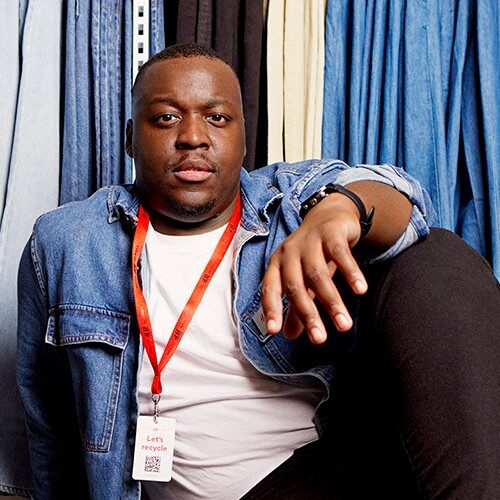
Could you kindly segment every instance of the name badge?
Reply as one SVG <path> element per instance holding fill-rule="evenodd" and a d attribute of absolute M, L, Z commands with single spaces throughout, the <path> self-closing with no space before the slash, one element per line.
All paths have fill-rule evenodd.
<path fill-rule="evenodd" d="M 175 431 L 175 418 L 158 417 L 155 423 L 153 416 L 139 415 L 137 425 L 134 455 L 132 477 L 136 480 L 145 480 L 152 481 L 167 482 L 171 480 Z"/>
<path fill-rule="evenodd" d="M 259 307 L 259 308 L 253 316 L 252 318 L 255 324 L 258 328 L 261 334 L 266 335 L 267 333 L 267 328 L 266 321 L 263 310 L 262 306 Z"/>

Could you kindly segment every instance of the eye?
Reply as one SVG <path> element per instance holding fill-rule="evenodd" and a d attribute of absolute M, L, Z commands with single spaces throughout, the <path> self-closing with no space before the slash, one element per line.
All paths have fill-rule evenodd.
<path fill-rule="evenodd" d="M 214 114 L 209 115 L 206 120 L 216 125 L 223 125 L 229 122 L 230 120 L 229 116 L 214 113 Z"/>
<path fill-rule="evenodd" d="M 157 115 L 153 118 L 153 122 L 163 125 L 171 125 L 178 122 L 180 119 L 179 117 L 173 114 L 169 113 L 162 113 L 164 114 Z"/>

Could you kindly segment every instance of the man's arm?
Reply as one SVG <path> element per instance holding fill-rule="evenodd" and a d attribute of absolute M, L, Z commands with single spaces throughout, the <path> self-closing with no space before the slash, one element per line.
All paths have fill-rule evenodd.
<path fill-rule="evenodd" d="M 367 289 L 367 283 L 351 251 L 359 242 L 360 249 L 380 253 L 391 247 L 403 234 L 409 222 L 413 204 L 392 186 L 373 181 L 357 181 L 345 186 L 361 198 L 366 208 L 376 207 L 372 226 L 366 237 L 360 242 L 359 211 L 352 200 L 340 193 L 332 193 L 307 213 L 301 226 L 284 241 L 271 258 L 262 285 L 262 303 L 269 333 L 278 333 L 283 325 L 283 316 L 281 296 L 283 292 L 288 296 L 290 306 L 284 325 L 284 333 L 289 338 L 296 338 L 304 329 L 313 343 L 323 343 L 328 336 L 313 299 L 317 298 L 331 317 L 339 331 L 348 331 L 352 326 L 352 320 L 332 280 L 332 276 L 339 269 L 355 293 L 364 294 Z"/>
<path fill-rule="evenodd" d="M 408 198 L 392 187 L 385 184 L 372 181 L 358 181 L 345 186 L 350 190 L 357 194 L 361 199 L 368 210 L 371 206 L 376 207 L 372 226 L 365 238 L 360 241 L 360 248 L 366 248 L 369 252 L 381 253 L 390 248 L 401 236 L 405 230 L 409 222 L 412 209 L 412 205 Z"/>
<path fill-rule="evenodd" d="M 64 353 L 45 343 L 45 335 L 48 319 L 47 299 L 41 269 L 35 266 L 32 255 L 36 254 L 34 236 L 26 246 L 20 262 L 18 281 L 18 331 L 17 354 L 17 378 L 19 390 L 24 407 L 29 444 L 30 459 L 33 471 L 35 497 L 51 499 L 64 498 L 86 498 L 88 494 L 74 407 L 71 388 L 71 374 Z"/>

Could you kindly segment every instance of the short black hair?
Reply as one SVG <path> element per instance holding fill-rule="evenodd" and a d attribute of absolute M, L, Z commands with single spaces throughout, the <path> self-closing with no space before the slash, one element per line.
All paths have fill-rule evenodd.
<path fill-rule="evenodd" d="M 143 78 L 148 68 L 158 62 L 179 58 L 203 57 L 220 61 L 227 65 L 233 72 L 238 80 L 237 72 L 234 67 L 229 61 L 219 54 L 213 49 L 209 47 L 191 42 L 189 43 L 181 43 L 169 46 L 169 47 L 155 54 L 145 63 L 141 66 L 139 70 L 132 88 L 132 98 L 134 95 L 134 91 Z"/>

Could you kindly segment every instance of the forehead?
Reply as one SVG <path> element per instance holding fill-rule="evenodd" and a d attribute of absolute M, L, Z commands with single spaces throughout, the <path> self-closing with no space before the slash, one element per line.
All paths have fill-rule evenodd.
<path fill-rule="evenodd" d="M 194 102 L 211 100 L 215 99 L 227 101 L 236 107 L 241 107 L 241 96 L 239 83 L 236 76 L 231 68 L 220 60 L 203 57 L 180 57 L 156 62 L 146 70 L 138 86 L 135 90 L 134 101 L 140 106 L 146 105 L 156 97 L 169 97 L 186 102 Z"/>

